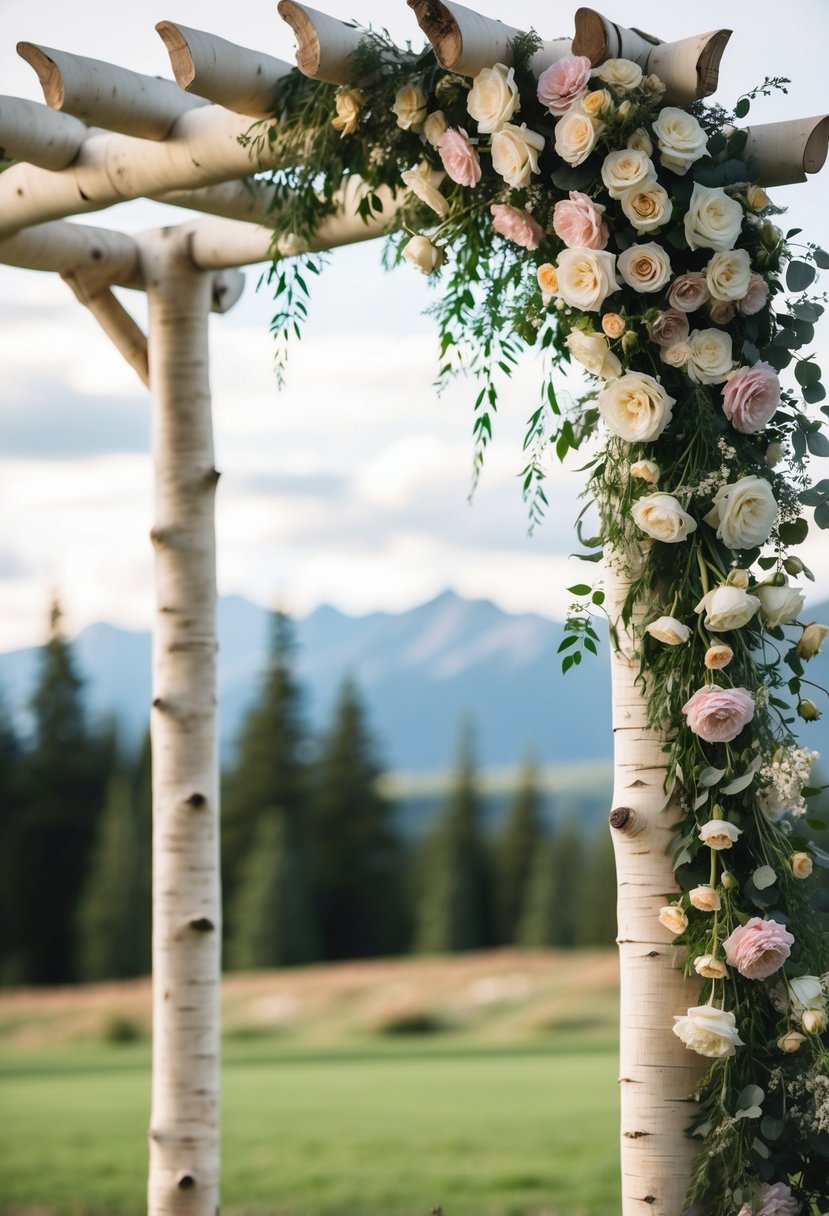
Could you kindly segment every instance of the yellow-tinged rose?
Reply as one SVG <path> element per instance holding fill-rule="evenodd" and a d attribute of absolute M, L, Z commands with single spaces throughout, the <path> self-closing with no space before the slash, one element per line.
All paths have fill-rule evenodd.
<path fill-rule="evenodd" d="M 633 463 L 630 468 L 630 476 L 634 478 L 642 480 L 649 484 L 654 485 L 658 484 L 661 474 L 661 470 L 658 464 L 650 460 L 642 459 Z"/>
<path fill-rule="evenodd" d="M 691 629 L 676 618 L 669 616 L 661 616 L 646 626 L 645 631 L 651 636 L 667 645 L 680 645 L 688 642 L 691 635 Z"/>
<path fill-rule="evenodd" d="M 825 1011 L 818 1009 L 807 1009 L 801 1016 L 801 1023 L 806 1034 L 813 1035 L 818 1035 L 823 1033 L 827 1025 L 827 1017 Z"/>
<path fill-rule="evenodd" d="M 439 268 L 443 260 L 443 250 L 433 244 L 427 237 L 420 235 L 415 235 L 407 243 L 403 249 L 403 255 L 406 260 L 426 274 L 430 274 Z"/>
<path fill-rule="evenodd" d="M 622 366 L 618 358 L 610 351 L 607 339 L 602 335 L 595 333 L 586 333 L 581 330 L 573 330 L 568 336 L 565 343 L 573 357 L 585 366 L 590 373 L 608 380 L 617 378 L 621 374 Z"/>
<path fill-rule="evenodd" d="M 621 336 L 624 332 L 626 328 L 626 321 L 620 314 L 610 312 L 603 315 L 601 319 L 602 328 L 605 334 L 611 339 L 615 339 Z"/>
<path fill-rule="evenodd" d="M 762 187 L 753 184 L 748 186 L 746 193 L 746 200 L 749 207 L 753 210 L 759 212 L 769 206 L 770 200 L 768 194 Z"/>
<path fill-rule="evenodd" d="M 518 88 L 514 78 L 514 68 L 497 63 L 492 67 L 484 67 L 475 77 L 467 99 L 467 110 L 476 123 L 480 134 L 492 134 L 502 128 L 520 108 L 520 98 Z"/>
<path fill-rule="evenodd" d="M 544 302 L 549 303 L 550 298 L 558 292 L 558 276 L 555 266 L 550 263 L 544 263 L 537 268 L 537 281 L 544 297 Z"/>
<path fill-rule="evenodd" d="M 400 88 L 396 93 L 395 100 L 391 108 L 397 119 L 397 126 L 405 130 L 411 130 L 418 132 L 422 129 L 427 117 L 427 99 L 419 84 L 409 84 Z"/>
<path fill-rule="evenodd" d="M 704 978 L 715 980 L 721 980 L 726 978 L 728 974 L 728 967 L 718 958 L 714 955 L 710 954 L 706 954 L 698 957 L 694 961 L 694 966 L 696 973 Z"/>
<path fill-rule="evenodd" d="M 659 923 L 675 935 L 681 934 L 688 926 L 688 922 L 687 917 L 681 907 L 676 904 L 672 904 L 661 907 L 658 916 Z"/>
<path fill-rule="evenodd" d="M 733 658 L 733 651 L 731 647 L 724 643 L 713 643 L 706 651 L 704 658 L 704 665 L 709 670 L 720 670 L 727 666 Z"/>
<path fill-rule="evenodd" d="M 423 134 L 429 144 L 433 147 L 437 148 L 443 136 L 448 128 L 448 124 L 443 110 L 437 110 L 428 115 L 424 123 Z"/>
<path fill-rule="evenodd" d="M 826 638 L 829 634 L 829 627 L 817 622 L 812 622 L 804 626 L 802 634 L 795 648 L 796 655 L 803 661 L 807 661 L 819 654 Z"/>
<path fill-rule="evenodd" d="M 813 865 L 812 858 L 806 853 L 801 851 L 793 854 L 790 859 L 790 865 L 793 876 L 801 881 L 811 876 L 813 869 Z"/>
<path fill-rule="evenodd" d="M 649 157 L 653 154 L 653 144 L 645 128 L 639 127 L 627 137 L 627 148 L 642 151 Z"/>
<path fill-rule="evenodd" d="M 692 889 L 689 893 L 689 901 L 694 908 L 702 912 L 711 913 L 721 910 L 721 897 L 714 887 L 707 885 L 702 885 Z"/>
<path fill-rule="evenodd" d="M 334 128 L 339 131 L 341 137 L 352 134 L 357 130 L 360 114 L 364 101 L 364 96 L 361 90 L 356 88 L 339 88 L 334 97 L 336 115 L 331 121 Z"/>
<path fill-rule="evenodd" d="M 790 1030 L 777 1040 L 777 1045 L 780 1050 L 788 1054 L 792 1054 L 798 1051 L 806 1039 L 805 1035 L 795 1030 Z"/>
<path fill-rule="evenodd" d="M 607 90 L 602 89 L 589 92 L 582 97 L 581 102 L 581 107 L 583 112 L 592 118 L 599 116 L 602 111 L 609 112 L 612 108 L 612 98 Z"/>

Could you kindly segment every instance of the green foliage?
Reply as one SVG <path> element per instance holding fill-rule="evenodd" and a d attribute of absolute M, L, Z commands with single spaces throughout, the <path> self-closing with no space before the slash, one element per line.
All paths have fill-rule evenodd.
<path fill-rule="evenodd" d="M 494 845 L 495 921 L 497 944 L 506 945 L 516 943 L 520 915 L 534 858 L 542 838 L 542 831 L 540 815 L 541 803 L 537 767 L 533 761 L 527 761 L 523 766 L 518 790 L 502 824 Z"/>
<path fill-rule="evenodd" d="M 570 818 L 564 826 L 553 833 L 538 847 L 530 874 L 518 927 L 518 943 L 526 948 L 542 948 L 546 947 L 573 948 L 579 938 L 580 919 L 585 903 L 582 885 L 585 877 L 583 837 L 575 818 Z"/>

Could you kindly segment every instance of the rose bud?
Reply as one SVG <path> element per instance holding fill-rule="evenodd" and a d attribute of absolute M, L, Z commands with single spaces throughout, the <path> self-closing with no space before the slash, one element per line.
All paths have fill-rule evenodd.
<path fill-rule="evenodd" d="M 654 461 L 644 459 L 633 463 L 630 467 L 630 476 L 645 481 L 646 483 L 655 485 L 658 483 L 661 473 L 659 466 Z"/>
<path fill-rule="evenodd" d="M 808 661 L 820 653 L 824 641 L 829 634 L 829 627 L 815 622 L 806 625 L 803 629 L 802 635 L 795 648 L 795 653 L 800 660 Z"/>
<path fill-rule="evenodd" d="M 800 718 L 805 721 L 816 721 L 820 719 L 821 713 L 817 706 L 810 700 L 804 697 L 798 704 L 797 709 L 797 713 Z"/>
<path fill-rule="evenodd" d="M 702 885 L 692 889 L 689 893 L 689 900 L 692 906 L 696 909 L 705 912 L 712 912 L 719 911 L 721 907 L 721 899 L 719 893 L 711 885 Z"/>
<path fill-rule="evenodd" d="M 611 312 L 603 315 L 601 319 L 601 323 L 603 331 L 609 338 L 614 339 L 618 338 L 625 332 L 626 326 L 626 320 L 619 314 Z"/>
<path fill-rule="evenodd" d="M 806 879 L 811 876 L 813 869 L 813 863 L 811 858 L 806 852 L 795 852 L 790 859 L 790 865 L 793 876 L 798 879 Z"/>
<path fill-rule="evenodd" d="M 729 664 L 733 657 L 733 650 L 726 643 L 714 643 L 707 650 L 704 657 L 704 662 L 707 669 L 712 670 L 718 670 L 723 668 Z"/>
<path fill-rule="evenodd" d="M 777 1040 L 777 1047 L 784 1052 L 789 1054 L 797 1052 L 806 1040 L 806 1036 L 795 1030 L 791 1030 Z"/>
<path fill-rule="evenodd" d="M 660 923 L 673 934 L 678 935 L 685 931 L 688 926 L 688 920 L 682 908 L 677 903 L 661 907 L 658 917 Z"/>
<path fill-rule="evenodd" d="M 827 1019 L 826 1014 L 823 1010 L 815 1009 L 806 1009 L 801 1016 L 801 1023 L 805 1032 L 810 1035 L 818 1035 L 823 1033 L 827 1025 Z"/>
<path fill-rule="evenodd" d="M 743 590 L 747 589 L 750 580 L 750 576 L 747 570 L 739 568 L 734 568 L 729 571 L 726 580 L 727 584 Z"/>
<path fill-rule="evenodd" d="M 723 871 L 721 875 L 721 882 L 725 890 L 731 890 L 736 889 L 739 885 L 739 880 L 730 871 Z"/>
<path fill-rule="evenodd" d="M 696 973 L 705 978 L 716 980 L 720 980 L 726 978 L 728 974 L 728 969 L 724 963 L 714 955 L 708 954 L 697 957 L 694 961 L 694 966 Z"/>
<path fill-rule="evenodd" d="M 795 556 L 789 556 L 784 560 L 783 565 L 786 572 L 794 577 L 804 572 L 805 566 L 801 559 Z"/>
<path fill-rule="evenodd" d="M 755 211 L 760 211 L 764 209 L 768 206 L 770 201 L 767 193 L 762 187 L 755 185 L 749 185 L 746 191 L 746 200 L 749 208 Z"/>

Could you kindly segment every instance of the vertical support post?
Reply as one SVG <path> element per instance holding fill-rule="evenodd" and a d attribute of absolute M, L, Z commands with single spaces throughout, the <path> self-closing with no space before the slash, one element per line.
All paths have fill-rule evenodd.
<path fill-rule="evenodd" d="M 620 969 L 620 1063 L 622 1216 L 679 1216 L 683 1211 L 698 1143 L 685 1133 L 694 1116 L 693 1092 L 707 1062 L 687 1049 L 672 1032 L 673 1018 L 698 1003 L 698 985 L 684 978 L 679 960 L 674 960 L 671 935 L 658 923 L 659 908 L 680 892 L 672 869 L 671 844 L 680 809 L 674 801 L 667 805 L 664 783 L 667 766 L 662 737 L 647 726 L 647 691 L 639 680 L 640 627 L 647 607 L 639 602 L 628 625 L 621 618 L 633 575 L 628 571 L 636 556 L 607 551 L 605 581 L 610 626 L 614 753 L 613 807 L 610 817 L 618 880 L 618 938 Z"/>
<path fill-rule="evenodd" d="M 155 474 L 155 522 L 150 534 L 154 545 L 157 593 L 153 653 L 153 694 L 151 728 L 153 771 L 153 1061 L 148 1210 L 151 1216 L 217 1216 L 219 1183 L 220 952 L 219 799 L 216 727 L 216 608 L 214 502 L 216 485 L 208 372 L 208 323 L 213 279 L 190 261 L 187 237 L 172 227 L 141 237 L 141 259 L 149 306 L 149 356 Z"/>

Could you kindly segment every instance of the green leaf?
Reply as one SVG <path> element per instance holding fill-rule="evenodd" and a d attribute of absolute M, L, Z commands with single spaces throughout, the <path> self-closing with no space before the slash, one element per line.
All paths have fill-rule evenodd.
<path fill-rule="evenodd" d="M 806 440 L 809 451 L 812 455 L 819 457 L 824 457 L 829 456 L 829 439 L 825 433 L 821 431 L 812 431 L 807 434 Z"/>
<path fill-rule="evenodd" d="M 585 596 L 591 594 L 592 588 L 586 584 L 577 584 L 566 588 L 570 593 L 577 596 Z"/>
<path fill-rule="evenodd" d="M 748 772 L 735 779 L 722 788 L 721 793 L 730 795 L 740 793 L 752 783 L 755 773 L 753 772 Z"/>
<path fill-rule="evenodd" d="M 794 316 L 800 320 L 812 323 L 816 322 L 824 312 L 823 306 L 816 302 L 810 301 L 802 301 L 792 305 L 791 310 Z"/>
<path fill-rule="evenodd" d="M 760 1134 L 768 1141 L 774 1141 L 778 1140 L 784 1131 L 785 1125 L 784 1120 L 768 1115 L 762 1119 L 760 1126 Z"/>
<path fill-rule="evenodd" d="M 796 259 L 789 262 L 786 273 L 786 287 L 793 292 L 800 292 L 809 287 L 816 277 L 815 268 L 809 263 Z"/>
<path fill-rule="evenodd" d="M 813 258 L 816 265 L 823 270 L 829 269 L 829 253 L 818 247 L 813 252 Z"/>
<path fill-rule="evenodd" d="M 829 529 L 829 502 L 824 502 L 815 507 L 814 516 L 814 521 L 821 530 Z"/>
<path fill-rule="evenodd" d="M 736 1105 L 738 1110 L 754 1106 L 761 1106 L 765 1096 L 764 1090 L 755 1084 L 748 1084 L 740 1093 L 737 1099 Z"/>
<path fill-rule="evenodd" d="M 822 383 L 818 383 L 806 385 L 803 389 L 803 397 L 805 402 L 809 404 L 816 404 L 826 398 L 826 390 Z"/>
<path fill-rule="evenodd" d="M 795 368 L 795 377 L 799 383 L 803 386 L 816 383 L 820 381 L 822 377 L 822 372 L 820 367 L 813 360 L 799 360 Z"/>
<path fill-rule="evenodd" d="M 780 525 L 778 531 L 779 537 L 784 544 L 789 546 L 801 544 L 805 540 L 809 530 L 808 521 L 801 516 L 795 520 Z"/>
<path fill-rule="evenodd" d="M 718 784 L 725 774 L 726 770 L 709 766 L 703 769 L 700 774 L 698 780 L 699 784 L 708 788 Z"/>
<path fill-rule="evenodd" d="M 742 119 L 748 114 L 751 107 L 750 101 L 748 97 L 743 97 L 736 104 L 734 113 L 736 117 Z"/>

